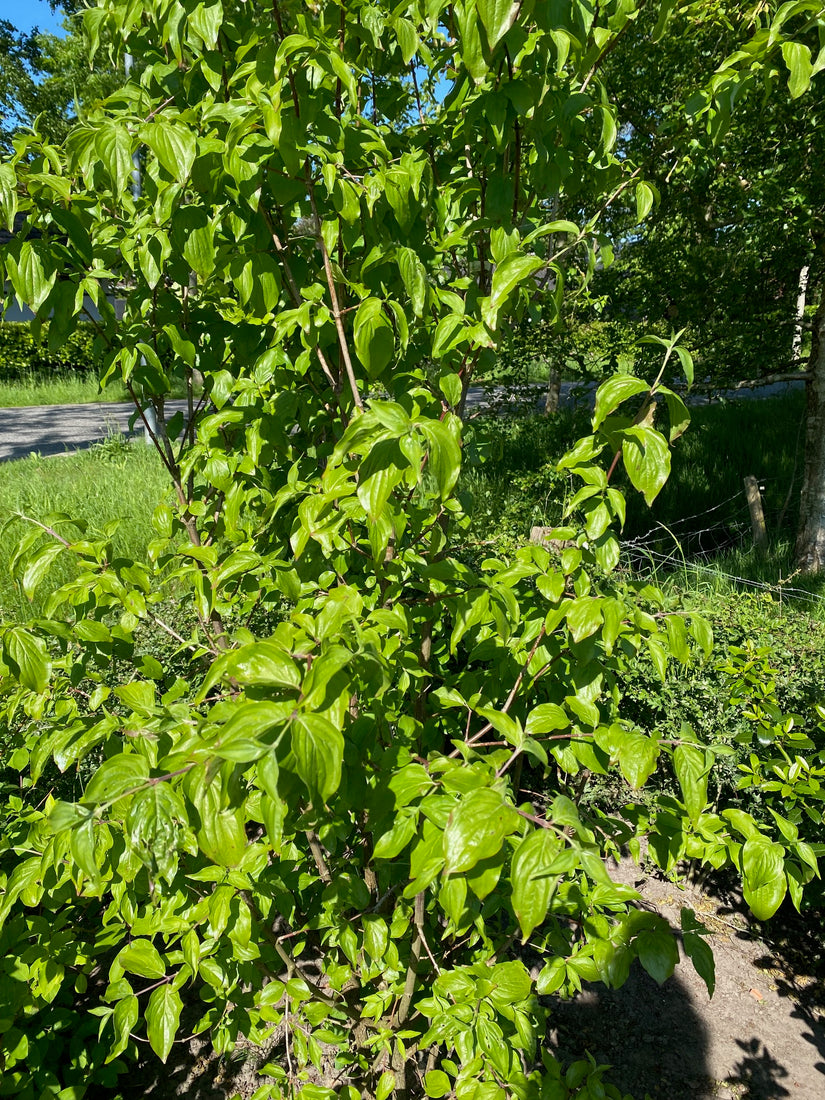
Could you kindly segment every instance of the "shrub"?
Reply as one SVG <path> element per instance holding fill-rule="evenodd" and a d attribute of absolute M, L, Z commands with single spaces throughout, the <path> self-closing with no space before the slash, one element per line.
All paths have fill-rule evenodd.
<path fill-rule="evenodd" d="M 48 337 L 49 322 L 42 323 L 40 333 L 36 335 L 30 322 L 0 322 L 0 382 L 15 381 L 36 376 L 45 378 L 69 371 L 81 374 L 95 374 L 101 371 L 102 359 L 100 349 L 95 346 L 95 332 L 90 324 L 81 324 L 63 341 L 56 347 L 49 346 Z"/>
<path fill-rule="evenodd" d="M 616 577 L 624 496 L 610 481 L 619 467 L 649 504 L 668 478 L 669 444 L 646 415 L 662 381 L 616 376 L 598 390 L 593 429 L 560 463 L 574 487 L 559 557 L 540 545 L 468 565 L 460 558 L 468 523 L 456 489 L 462 458 L 461 406 L 476 363 L 498 343 L 504 318 L 534 304 L 560 232 L 584 269 L 595 263 L 596 219 L 581 228 L 546 221 L 547 150 L 559 143 L 572 179 L 609 198 L 627 167 L 613 150 L 614 125 L 583 129 L 556 106 L 588 81 L 608 122 L 613 113 L 587 45 L 594 13 L 572 6 L 562 68 L 544 6 L 462 8 L 446 37 L 441 8 L 360 4 L 260 8 L 245 2 L 144 7 L 113 1 L 85 15 L 91 40 L 129 45 L 134 78 L 52 149 L 37 133 L 24 135 L 0 178 L 5 217 L 18 204 L 40 237 L 12 241 L 1 260 L 17 295 L 70 331 L 84 291 L 97 298 L 108 373 L 143 387 L 161 412 L 172 379 L 204 375 L 204 394 L 180 443 L 155 433 L 176 497 L 156 508 L 146 562 L 117 557 L 109 536 L 78 538 L 66 516 L 32 528 L 14 554 L 13 573 L 28 594 L 60 555 L 76 560 L 77 575 L 51 595 L 37 620 L 0 625 L 0 707 L 15 776 L 4 807 L 0 917 L 8 980 L 0 985 L 4 1089 L 26 1098 L 110 1082 L 135 1060 L 140 1039 L 165 1063 L 188 1015 L 216 1052 L 281 1039 L 256 1097 L 299 1095 L 305 1100 L 416 1095 L 554 1100 L 584 1091 L 616 1097 L 595 1063 L 564 1070 L 543 1050 L 545 993 L 579 991 L 584 980 L 621 985 L 635 959 L 662 982 L 679 959 L 674 931 L 608 874 L 605 858 L 645 840 L 667 870 L 684 857 L 738 867 L 753 913 L 765 919 L 817 869 L 783 827 L 713 813 L 706 794 L 716 748 L 689 735 L 660 740 L 617 716 L 617 684 L 630 659 L 646 648 L 660 673 L 712 645 L 703 618 L 667 604 L 658 589 Z M 574 801 L 582 771 L 610 774 L 629 800 L 611 813 Z M 710 989 L 714 969 L 701 924 L 685 909 L 680 940 Z M 665 760 L 673 764 L 680 792 L 644 808 L 635 794 Z M 620 5 L 599 17 L 602 46 L 631 15 Z M 671 440 L 687 422 L 680 398 L 667 392 Z M 524 760 L 541 776 L 538 796 L 522 789 Z M 171 660 L 145 632 L 158 629 L 177 643 Z M 143 195 L 131 193 L 134 152 L 142 155 Z M 117 313 L 100 291 L 114 280 L 125 298 Z"/>

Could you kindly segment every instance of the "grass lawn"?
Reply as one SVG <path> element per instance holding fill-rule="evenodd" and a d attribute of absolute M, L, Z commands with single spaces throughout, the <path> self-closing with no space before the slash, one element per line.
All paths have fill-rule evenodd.
<path fill-rule="evenodd" d="M 46 378 L 37 374 L 22 377 L 15 380 L 0 382 L 0 407 L 20 407 L 44 405 L 79 404 L 102 402 L 124 402 L 131 399 L 122 382 L 112 383 L 101 393 L 97 378 L 93 375 L 83 375 L 72 371 Z"/>
<path fill-rule="evenodd" d="M 634 567 L 656 573 L 658 581 L 706 595 L 770 591 L 773 599 L 791 598 L 816 618 L 825 617 L 825 581 L 794 576 L 793 545 L 802 470 L 802 393 L 765 400 L 724 403 L 693 409 L 693 425 L 674 448 L 672 476 L 651 510 L 630 490 L 625 541 L 636 544 L 631 554 Z M 573 489 L 567 478 L 556 471 L 556 463 L 567 447 L 588 430 L 588 413 L 563 411 L 555 417 L 492 418 L 467 424 L 462 488 L 471 518 L 469 537 L 474 553 L 506 552 L 525 542 L 532 526 L 561 523 L 564 502 Z M 168 491 L 168 477 L 153 449 L 116 441 L 65 457 L 28 459 L 0 464 L 0 526 L 16 511 L 41 520 L 57 511 L 84 519 L 93 533 L 114 519 L 121 522 L 115 540 L 117 553 L 139 559 L 152 537 L 151 516 L 155 505 Z M 0 618 L 38 610 L 47 590 L 71 576 L 68 556 L 58 557 L 30 609 L 5 569 L 0 580 Z M 742 477 L 754 474 L 764 487 L 764 501 L 771 546 L 764 556 L 752 550 Z M 15 520 L 0 533 L 0 561 L 6 562 L 26 525 Z"/>
<path fill-rule="evenodd" d="M 0 563 L 7 564 L 17 542 L 31 527 L 24 520 L 12 518 L 17 512 L 44 523 L 50 514 L 61 513 L 84 520 L 90 536 L 103 531 L 104 526 L 116 519 L 120 524 L 113 541 L 117 555 L 139 559 L 145 556 L 146 546 L 154 535 L 150 520 L 155 506 L 169 491 L 169 478 L 153 448 L 119 441 L 114 445 L 107 443 L 66 456 L 44 458 L 33 456 L 19 461 L 0 463 Z M 5 568 L 0 571 L 0 621 L 38 614 L 49 591 L 74 575 L 71 557 L 67 552 L 56 559 L 30 605 Z"/>
<path fill-rule="evenodd" d="M 84 375 L 76 372 L 66 372 L 46 377 L 35 373 L 12 380 L 0 381 L 0 408 L 71 404 L 112 403 L 131 402 L 131 397 L 121 381 L 111 381 L 102 392 L 95 374 Z M 182 382 L 173 386 L 169 396 L 173 398 L 182 398 L 186 396 L 185 386 Z"/>

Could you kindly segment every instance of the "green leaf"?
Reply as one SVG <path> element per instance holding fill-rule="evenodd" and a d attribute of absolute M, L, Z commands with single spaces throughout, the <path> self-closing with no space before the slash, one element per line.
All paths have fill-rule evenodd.
<path fill-rule="evenodd" d="M 382 302 L 375 298 L 366 298 L 357 309 L 354 325 L 354 340 L 356 353 L 370 378 L 375 380 L 381 375 L 392 360 L 395 353 L 395 339 L 391 323 L 383 311 Z"/>
<path fill-rule="evenodd" d="M 685 805 L 692 822 L 696 823 L 707 806 L 707 783 L 712 764 L 712 756 L 710 763 L 706 760 L 706 754 L 696 747 L 685 745 L 680 745 L 675 748 L 673 756 L 674 767 L 682 792 Z"/>
<path fill-rule="evenodd" d="M 461 57 L 474 82 L 478 84 L 483 80 L 489 69 L 485 56 L 479 24 L 474 5 L 470 2 L 457 5 L 453 9 L 458 29 L 458 36 L 461 52 Z"/>
<path fill-rule="evenodd" d="M 743 896 L 757 920 L 767 920 L 776 912 L 785 896 L 787 885 L 785 871 L 783 847 L 765 837 L 760 836 L 746 840 L 741 853 L 741 866 L 743 878 Z"/>
<path fill-rule="evenodd" d="M 392 1094 L 396 1086 L 395 1072 L 388 1070 L 382 1073 L 376 1087 L 375 1100 L 387 1100 Z"/>
<path fill-rule="evenodd" d="M 601 597 L 580 597 L 570 603 L 566 616 L 567 624 L 574 641 L 578 642 L 595 633 L 603 622 L 602 601 Z"/>
<path fill-rule="evenodd" d="M 180 994 L 167 983 L 152 991 L 145 1013 L 148 1040 L 153 1050 L 164 1064 L 167 1060 L 178 1028 L 182 1006 Z"/>
<path fill-rule="evenodd" d="M 118 953 L 115 960 L 126 972 L 150 979 L 160 979 L 166 976 L 166 967 L 161 956 L 151 941 L 144 938 L 138 938 L 133 940 Z"/>
<path fill-rule="evenodd" d="M 95 149 L 99 160 L 107 170 L 116 196 L 121 193 L 130 179 L 134 168 L 132 158 L 132 139 L 126 124 L 120 124 L 112 119 L 106 119 L 98 129 L 95 140 Z"/>
<path fill-rule="evenodd" d="M 121 685 L 115 688 L 115 693 L 122 703 L 137 714 L 149 718 L 154 712 L 156 700 L 156 689 L 153 683 L 146 681 L 134 681 L 134 682 Z"/>
<path fill-rule="evenodd" d="M 165 170 L 181 184 L 185 184 L 191 173 L 197 150 L 197 142 L 193 131 L 185 126 L 161 120 L 147 125 L 142 132 L 142 136 Z"/>
<path fill-rule="evenodd" d="M 45 691 L 48 685 L 51 673 L 51 666 L 43 640 L 22 627 L 14 626 L 7 629 L 3 637 L 3 653 L 6 662 L 19 679 L 22 685 L 37 693 Z"/>
<path fill-rule="evenodd" d="M 544 921 L 556 880 L 547 872 L 559 850 L 559 841 L 550 831 L 540 828 L 527 835 L 518 846 L 513 855 L 510 875 L 512 887 L 512 905 L 521 929 L 523 940 L 527 941 L 535 928 Z"/>
<path fill-rule="evenodd" d="M 443 836 L 443 852 L 445 860 L 445 874 L 469 871 L 478 861 L 497 855 L 506 836 L 515 831 L 519 823 L 519 818 L 514 809 L 506 803 L 501 793 L 488 789 L 480 789 L 464 797 L 450 815 Z"/>
<path fill-rule="evenodd" d="M 292 748 L 297 764 L 297 771 L 313 798 L 317 795 L 324 804 L 337 791 L 341 781 L 341 769 L 343 760 L 344 740 L 342 734 L 329 720 L 318 714 L 300 714 L 291 722 L 292 736 Z"/>
<path fill-rule="evenodd" d="M 202 40 L 207 50 L 215 49 L 223 20 L 223 8 L 220 0 L 216 0 L 212 4 L 198 3 L 188 17 L 190 27 Z"/>
<path fill-rule="evenodd" d="M 643 181 L 639 181 L 636 186 L 637 223 L 645 219 L 652 208 L 655 197 L 655 193 L 651 185 Z"/>
<path fill-rule="evenodd" d="M 70 849 L 72 857 L 77 865 L 91 880 L 97 880 L 101 874 L 95 859 L 95 819 L 90 816 L 72 829 L 70 835 Z"/>
<path fill-rule="evenodd" d="M 20 301 L 29 306 L 35 314 L 40 310 L 56 281 L 57 273 L 53 270 L 47 274 L 39 249 L 31 242 L 25 240 L 20 247 L 19 255 L 16 259 L 10 252 L 5 258 L 7 271 L 13 288 Z"/>
<path fill-rule="evenodd" d="M 399 16 L 394 21 L 394 27 L 404 63 L 408 65 L 418 50 L 419 40 L 415 26 L 409 19 Z"/>
<path fill-rule="evenodd" d="M 561 706 L 551 703 L 543 703 L 533 708 L 528 715 L 525 726 L 525 734 L 533 737 L 570 727 L 570 718 Z"/>
<path fill-rule="evenodd" d="M 598 429 L 607 416 L 614 412 L 616 408 L 629 398 L 642 393 L 647 393 L 651 387 L 645 380 L 626 374 L 619 374 L 611 377 L 599 387 L 596 395 L 594 413 L 592 424 L 594 431 Z"/>
<path fill-rule="evenodd" d="M 447 421 L 421 420 L 416 424 L 427 438 L 429 445 L 428 467 L 435 476 L 441 498 L 446 499 L 455 487 L 461 468 L 461 450 L 459 442 Z"/>
<path fill-rule="evenodd" d="M 437 1070 L 432 1070 L 426 1073 L 424 1080 L 424 1089 L 426 1096 L 433 1098 L 439 1098 L 447 1096 L 452 1092 L 452 1085 L 449 1077 L 443 1071 Z"/>
<path fill-rule="evenodd" d="M 521 6 L 520 0 L 477 0 L 477 11 L 486 34 L 490 48 L 492 51 L 514 24 Z"/>
<path fill-rule="evenodd" d="M 789 71 L 788 85 L 792 99 L 798 98 L 807 90 L 810 85 L 813 69 L 811 58 L 811 52 L 808 46 L 796 41 L 787 41 L 782 44 L 782 54 Z"/>
<path fill-rule="evenodd" d="M 660 433 L 651 428 L 631 427 L 622 432 L 623 445 L 622 455 L 625 468 L 630 479 L 635 488 L 642 493 L 649 507 L 664 485 L 670 473 L 671 463 L 670 452 L 666 441 Z"/>
<path fill-rule="evenodd" d="M 671 976 L 679 960 L 678 948 L 675 937 L 669 929 L 661 928 L 653 930 L 646 930 L 640 933 L 635 941 L 640 962 L 646 971 L 660 986 Z"/>
<path fill-rule="evenodd" d="M 17 181 L 13 164 L 5 163 L 0 166 L 0 211 L 2 215 L 2 222 L 8 230 L 13 229 L 18 206 L 17 199 Z"/>
<path fill-rule="evenodd" d="M 301 679 L 300 671 L 291 656 L 282 649 L 270 642 L 260 641 L 241 647 L 228 656 L 222 667 L 222 672 L 244 685 L 266 687 L 279 687 L 287 689 L 296 689 L 300 687 Z"/>
<path fill-rule="evenodd" d="M 397 251 L 399 269 L 406 290 L 410 298 L 414 314 L 418 317 L 423 316 L 427 298 L 427 280 L 424 266 L 415 252 L 411 248 L 401 247 Z"/>
<path fill-rule="evenodd" d="M 686 348 L 677 345 L 674 349 L 679 359 L 683 369 L 688 386 L 692 386 L 694 378 L 694 365 L 692 356 Z"/>
<path fill-rule="evenodd" d="M 107 1064 L 123 1053 L 128 1045 L 131 1033 L 134 1029 L 139 1016 L 139 1003 L 136 995 L 128 995 L 117 1002 L 112 1017 L 112 1021 L 115 1037 L 114 1045 L 110 1046 L 106 1059 Z"/>
<path fill-rule="evenodd" d="M 638 733 L 629 733 L 623 737 L 618 750 L 618 758 L 621 771 L 628 783 L 635 788 L 641 788 L 655 769 L 660 750 L 658 741 Z"/>
<path fill-rule="evenodd" d="M 189 230 L 183 249 L 183 256 L 193 271 L 198 277 L 203 279 L 209 276 L 215 268 L 215 246 L 213 236 L 213 227 L 210 221 L 203 224 L 192 225 Z"/>
<path fill-rule="evenodd" d="M 498 313 L 514 290 L 543 266 L 545 261 L 539 257 L 520 254 L 510 254 L 496 268 L 493 274 L 489 310 L 489 317 L 484 318 L 492 327 L 496 326 Z"/>
<path fill-rule="evenodd" d="M 410 814 L 404 817 L 397 817 L 389 830 L 383 833 L 375 843 L 373 855 L 376 859 L 395 859 L 412 839 L 416 832 L 417 824 L 417 814 Z"/>
<path fill-rule="evenodd" d="M 83 801 L 89 803 L 109 802 L 118 799 L 124 792 L 140 786 L 149 775 L 149 764 L 145 758 L 134 753 L 127 755 L 121 753 L 103 762 L 89 782 L 83 796 Z"/>
<path fill-rule="evenodd" d="M 693 910 L 685 906 L 681 910 L 681 922 L 684 950 L 700 977 L 704 980 L 707 987 L 709 996 L 712 997 L 715 989 L 715 962 L 712 950 L 701 933 L 706 929 L 697 921 Z"/>
<path fill-rule="evenodd" d="M 377 520 L 383 511 L 392 492 L 403 476 L 403 467 L 406 462 L 396 440 L 383 440 L 373 446 L 359 469 L 359 479 L 357 491 L 358 499 L 372 521 Z"/>
<path fill-rule="evenodd" d="M 151 871 L 171 882 L 177 867 L 177 851 L 179 824 L 187 822 L 187 812 L 180 796 L 168 781 L 154 784 L 139 792 L 131 799 L 124 825 L 124 829 L 130 845 Z"/>
<path fill-rule="evenodd" d="M 243 857 L 247 845 L 246 826 L 246 816 L 243 806 L 227 807 L 224 802 L 222 778 L 210 779 L 205 770 L 191 781 L 190 793 L 201 822 L 197 840 L 201 849 L 207 857 L 221 867 L 236 867 Z"/>
<path fill-rule="evenodd" d="M 662 388 L 668 410 L 669 424 L 669 440 L 671 444 L 685 432 L 690 424 L 690 414 L 683 400 L 676 394 Z"/>

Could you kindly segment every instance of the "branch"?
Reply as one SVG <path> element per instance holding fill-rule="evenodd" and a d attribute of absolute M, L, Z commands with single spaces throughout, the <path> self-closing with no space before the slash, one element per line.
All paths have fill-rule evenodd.
<path fill-rule="evenodd" d="M 630 20 L 628 20 L 616 35 L 597 57 L 580 88 L 580 92 L 585 92 L 589 84 L 608 56 L 616 47 L 624 34 L 630 25 Z"/>
<path fill-rule="evenodd" d="M 417 974 L 417 965 L 420 957 L 423 940 L 421 933 L 421 928 L 423 924 L 424 906 L 424 892 L 416 895 L 414 905 L 414 918 L 418 934 L 412 943 L 410 958 L 406 974 L 404 990 L 398 1011 L 397 1020 L 399 1027 L 404 1023 L 408 1016 L 415 989 L 415 985 Z"/>
<path fill-rule="evenodd" d="M 331 301 L 334 321 L 347 375 L 355 404 L 358 409 L 363 411 L 364 406 L 360 395 L 350 354 L 338 299 L 334 277 L 328 251 L 321 230 L 321 224 L 316 203 L 314 187 L 308 161 L 306 167 L 306 182 L 313 216 L 317 229 L 317 239 L 322 255 L 323 264 Z"/>
<path fill-rule="evenodd" d="M 744 380 L 724 386 L 710 384 L 690 387 L 690 393 L 722 393 L 726 391 L 736 391 L 751 388 L 758 388 L 762 386 L 777 383 L 800 381 L 807 382 L 813 379 L 814 373 L 810 371 L 784 372 L 780 371 L 757 378 Z"/>
<path fill-rule="evenodd" d="M 301 294 L 293 275 L 287 256 L 287 250 L 276 230 L 269 211 L 262 206 L 262 212 L 270 232 L 273 243 L 280 256 L 290 293 L 296 306 L 300 306 L 302 301 Z M 334 393 L 338 394 L 338 386 L 332 371 L 320 347 L 316 345 L 315 350 L 318 360 L 325 375 L 332 388 Z"/>
<path fill-rule="evenodd" d="M 289 977 L 298 976 L 308 987 L 315 998 L 325 1005 L 346 1015 L 349 1019 L 360 1022 L 360 1014 L 354 1011 L 344 1002 L 339 1002 L 329 996 L 304 973 L 284 948 L 281 942 L 262 915 L 251 894 L 246 890 L 239 890 L 238 894 L 244 901 L 255 919 L 258 923 L 266 940 L 274 949 L 283 963 Z"/>
<path fill-rule="evenodd" d="M 512 705 L 525 674 L 534 655 L 545 635 L 545 629 L 543 625 L 541 630 L 502 708 L 502 713 L 507 713 Z M 471 737 L 466 740 L 465 745 L 473 745 L 493 728 L 493 724 L 489 722 Z M 456 749 L 448 755 L 452 758 L 460 755 L 460 750 Z"/>
<path fill-rule="evenodd" d="M 320 878 L 323 883 L 327 886 L 331 881 L 331 876 L 320 843 L 316 834 L 311 830 L 307 830 L 306 835 L 313 858 Z"/>

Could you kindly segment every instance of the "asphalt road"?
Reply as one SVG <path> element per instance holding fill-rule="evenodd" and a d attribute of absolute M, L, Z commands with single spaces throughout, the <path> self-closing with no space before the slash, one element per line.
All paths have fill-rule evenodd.
<path fill-rule="evenodd" d="M 143 435 L 142 422 L 138 421 L 130 434 L 129 421 L 135 411 L 133 403 L 117 404 L 99 404 L 0 408 L 0 461 L 21 458 L 35 452 L 45 456 L 62 454 L 87 447 L 114 434 Z M 170 417 L 177 409 L 186 410 L 186 401 L 169 401 L 166 406 Z"/>
<path fill-rule="evenodd" d="M 106 404 L 102 404 L 0 408 L 0 461 L 23 458 L 32 453 L 43 455 L 58 455 L 87 447 L 115 433 L 142 436 L 143 426 L 139 420 L 130 433 L 129 422 L 134 413 L 133 404 Z M 467 411 L 469 415 L 477 414 L 490 404 L 500 409 L 508 403 L 506 390 L 500 389 L 489 394 L 480 387 L 473 387 L 468 394 Z M 785 392 L 800 383 L 777 383 L 755 389 L 727 391 L 714 396 L 738 400 L 763 398 Z M 565 406 L 592 400 L 593 386 L 583 386 L 565 382 L 562 386 L 561 404 Z M 166 405 L 169 417 L 179 409 L 185 411 L 186 401 L 170 401 Z M 688 397 L 688 403 L 693 405 L 708 404 L 709 396 L 696 394 Z M 544 386 L 535 386 L 535 401 L 537 409 L 543 406 Z"/>

